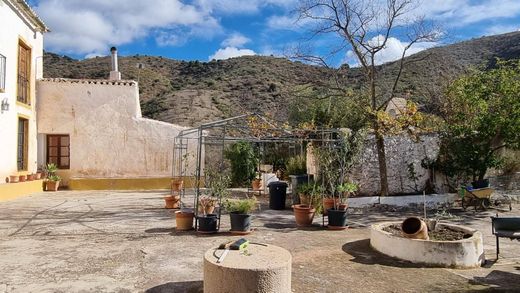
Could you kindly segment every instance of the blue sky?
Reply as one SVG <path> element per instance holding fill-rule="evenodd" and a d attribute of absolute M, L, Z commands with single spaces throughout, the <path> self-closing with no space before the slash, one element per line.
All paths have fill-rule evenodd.
<path fill-rule="evenodd" d="M 117 46 L 120 55 L 154 55 L 176 59 L 205 61 L 253 54 L 282 56 L 290 53 L 292 48 L 304 43 L 312 24 L 308 22 L 296 22 L 295 10 L 301 1 L 293 0 L 195 0 L 189 1 L 169 0 L 31 0 L 28 1 L 52 31 L 45 36 L 45 50 L 81 59 L 95 56 L 108 55 L 110 46 Z M 441 26 L 445 38 L 434 43 L 420 43 L 414 46 L 411 53 L 430 47 L 459 41 L 481 36 L 517 31 L 520 27 L 520 0 L 424 0 L 418 2 L 412 15 L 421 16 Z M 403 36 L 393 35 L 387 47 L 378 58 L 379 63 L 395 60 L 407 43 Z M 339 41 L 333 36 L 324 36 L 313 41 L 316 54 L 326 54 L 328 48 Z M 355 64 L 355 60 L 347 48 L 332 59 L 333 66 L 344 62 Z"/>

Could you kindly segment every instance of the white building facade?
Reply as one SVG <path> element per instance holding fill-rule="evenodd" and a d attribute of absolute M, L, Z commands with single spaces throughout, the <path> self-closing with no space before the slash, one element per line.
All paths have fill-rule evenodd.
<path fill-rule="evenodd" d="M 37 162 L 37 120 L 36 107 L 37 103 L 35 89 L 37 79 L 42 77 L 43 34 L 49 30 L 24 1 L 0 0 L 0 100 L 1 104 L 0 117 L 0 185 L 5 185 L 4 178 L 16 175 L 22 175 L 36 172 L 38 167 Z"/>

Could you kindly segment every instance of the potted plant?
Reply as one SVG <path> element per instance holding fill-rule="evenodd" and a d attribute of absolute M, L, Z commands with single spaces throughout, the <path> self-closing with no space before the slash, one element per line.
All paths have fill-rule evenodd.
<path fill-rule="evenodd" d="M 291 184 L 292 190 L 297 191 L 299 185 L 307 182 L 308 178 L 306 164 L 306 157 L 303 155 L 298 155 L 288 159 L 286 163 L 286 171 L 289 176 L 291 180 Z M 293 200 L 297 199 L 296 195 L 293 191 Z M 296 201 L 292 203 L 297 203 Z"/>
<path fill-rule="evenodd" d="M 252 188 L 254 191 L 262 189 L 261 188 L 261 174 L 260 172 L 256 172 L 254 177 L 252 181 Z"/>
<path fill-rule="evenodd" d="M 332 198 L 328 201 L 326 207 L 324 201 L 324 209 L 327 209 L 328 223 L 329 229 L 346 229 L 347 217 L 346 200 L 351 193 L 357 191 L 357 184 L 347 181 L 347 176 L 354 165 L 363 144 L 362 133 L 357 133 L 353 134 L 344 130 L 335 141 L 321 146 L 317 151 L 317 155 L 319 166 L 319 173 L 320 179 L 327 194 Z"/>
<path fill-rule="evenodd" d="M 180 195 L 166 195 L 165 197 L 164 195 L 165 204 L 165 208 L 168 209 L 178 209 L 180 206 Z"/>
<path fill-rule="evenodd" d="M 214 211 L 220 199 L 229 197 L 229 192 L 227 188 L 230 186 L 231 180 L 230 176 L 221 172 L 208 168 L 206 171 L 206 187 L 207 185 L 206 195 L 201 196 L 199 199 L 199 203 L 202 208 L 200 211 L 203 215 L 197 217 L 198 225 L 198 232 L 207 233 L 213 233 L 218 231 L 217 226 L 218 218 Z"/>
<path fill-rule="evenodd" d="M 319 185 L 313 182 L 306 186 L 311 186 L 310 192 L 307 188 L 307 195 L 308 203 L 302 204 L 303 203 L 293 205 L 293 210 L 295 217 L 296 224 L 299 226 L 308 226 L 312 225 L 313 219 L 316 213 L 321 213 L 321 209 L 322 205 L 320 196 L 322 191 Z"/>
<path fill-rule="evenodd" d="M 175 212 L 176 222 L 176 230 L 179 231 L 183 231 L 190 230 L 193 228 L 193 224 L 194 214 L 192 210 L 187 209 L 183 209 Z"/>
<path fill-rule="evenodd" d="M 339 201 L 335 203 L 333 207 L 328 209 L 328 228 L 332 230 L 341 230 L 346 228 L 347 224 L 347 209 L 348 205 L 347 200 L 351 193 L 355 192 L 358 188 L 357 184 L 351 182 L 347 182 L 337 186 L 338 197 Z"/>
<path fill-rule="evenodd" d="M 257 204 L 257 201 L 255 197 L 243 199 L 227 199 L 224 203 L 224 208 L 228 211 L 230 216 L 231 230 L 232 233 L 249 233 L 251 229 L 251 213 L 255 208 Z"/>
<path fill-rule="evenodd" d="M 50 163 L 46 165 L 47 180 L 46 178 L 46 191 L 56 191 L 58 190 L 61 179 L 61 177 L 56 174 L 56 173 L 58 169 L 57 165 L 53 163 Z"/>

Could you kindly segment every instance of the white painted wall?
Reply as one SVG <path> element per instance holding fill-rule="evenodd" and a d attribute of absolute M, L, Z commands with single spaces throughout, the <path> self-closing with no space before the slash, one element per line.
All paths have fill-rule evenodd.
<path fill-rule="evenodd" d="M 17 133 L 18 117 L 23 116 L 29 120 L 29 140 L 28 163 L 28 170 L 21 173 L 35 172 L 37 168 L 37 134 L 35 104 L 35 80 L 42 77 L 43 36 L 26 20 L 14 9 L 12 5 L 3 0 L 0 0 L 0 54 L 6 56 L 6 87 L 5 92 L 0 92 L 0 102 L 6 98 L 10 106 L 9 111 L 0 113 L 0 184 L 4 182 L 4 178 L 10 175 L 18 174 L 17 163 Z M 31 48 L 31 72 L 30 85 L 31 105 L 27 107 L 16 103 L 17 84 L 18 49 L 19 39 Z"/>
<path fill-rule="evenodd" d="M 184 128 L 163 122 L 142 118 L 141 114 L 137 84 L 131 81 L 85 80 L 45 79 L 37 81 L 38 108 L 38 133 L 44 138 L 46 134 L 69 134 L 71 143 L 70 148 L 70 170 L 60 172 L 66 178 L 113 178 L 136 177 L 167 177 L 172 175 L 172 162 L 174 138 Z M 43 164 L 46 158 L 45 149 L 46 140 L 41 138 L 40 143 L 39 161 Z M 194 144 L 190 150 L 196 150 Z"/>

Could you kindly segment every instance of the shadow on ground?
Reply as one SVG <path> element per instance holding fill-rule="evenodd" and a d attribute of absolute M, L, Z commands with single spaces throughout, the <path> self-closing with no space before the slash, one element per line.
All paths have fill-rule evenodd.
<path fill-rule="evenodd" d="M 347 243 L 342 246 L 342 250 L 350 255 L 354 257 L 351 261 L 362 264 L 371 265 L 377 264 L 385 266 L 407 268 L 421 268 L 426 266 L 420 264 L 416 264 L 398 259 L 387 256 L 376 251 L 371 248 L 369 239 L 364 239 L 356 241 Z"/>
<path fill-rule="evenodd" d="M 153 287 L 145 291 L 145 293 L 185 293 L 183 292 L 190 293 L 203 293 L 203 281 L 188 281 L 186 282 L 170 282 Z"/>
<path fill-rule="evenodd" d="M 496 270 L 492 270 L 487 276 L 483 277 L 475 277 L 468 282 L 473 285 L 487 285 L 492 287 L 477 291 L 479 292 L 518 292 L 519 288 L 520 280 L 520 274 L 513 273 Z"/>

